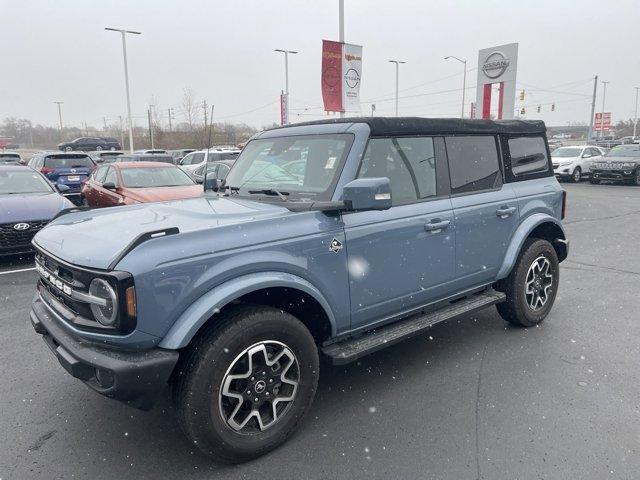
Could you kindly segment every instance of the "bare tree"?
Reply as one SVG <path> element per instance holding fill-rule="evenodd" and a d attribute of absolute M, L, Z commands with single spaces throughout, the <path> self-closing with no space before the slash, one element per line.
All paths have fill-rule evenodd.
<path fill-rule="evenodd" d="M 194 98 L 194 93 L 188 86 L 183 89 L 182 105 L 182 109 L 187 123 L 188 123 L 190 132 L 193 132 L 196 121 L 196 116 L 199 112 L 198 111 L 198 107 Z"/>

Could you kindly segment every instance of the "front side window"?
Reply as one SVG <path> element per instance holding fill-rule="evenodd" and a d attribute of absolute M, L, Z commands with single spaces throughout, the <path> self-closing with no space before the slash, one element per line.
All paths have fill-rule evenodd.
<path fill-rule="evenodd" d="M 111 183 L 117 186 L 117 177 L 116 173 L 115 168 L 109 167 L 103 182 L 104 184 Z"/>
<path fill-rule="evenodd" d="M 305 201 L 330 200 L 346 157 L 353 141 L 353 134 L 324 134 L 314 135 L 282 137 L 254 140 L 248 143 L 240 155 L 225 180 L 225 185 L 242 195 L 270 195 L 277 191 L 291 199 Z M 303 162 L 302 167 L 294 162 Z"/>
<path fill-rule="evenodd" d="M 508 143 L 511 161 L 511 170 L 514 176 L 519 176 L 536 173 L 547 172 L 549 168 L 546 145 L 542 137 L 518 137 L 518 138 L 509 138 Z M 576 156 L 580 156 L 581 152 L 577 152 Z"/>
<path fill-rule="evenodd" d="M 374 138 L 370 140 L 364 155 L 357 178 L 373 178 L 384 177 L 389 178 L 392 192 L 392 204 L 396 205 L 413 202 L 436 195 L 436 170 L 433 139 L 429 137 L 400 137 L 396 138 Z"/>
<path fill-rule="evenodd" d="M 458 136 L 454 137 L 446 137 L 445 142 L 449 165 L 451 185 L 451 193 L 455 194 L 494 189 L 500 187 L 502 179 L 495 137 L 491 136 Z"/>
<path fill-rule="evenodd" d="M 94 181 L 98 182 L 99 183 L 103 183 L 108 169 L 108 167 L 99 167 L 101 168 L 97 169 L 93 176 Z"/>

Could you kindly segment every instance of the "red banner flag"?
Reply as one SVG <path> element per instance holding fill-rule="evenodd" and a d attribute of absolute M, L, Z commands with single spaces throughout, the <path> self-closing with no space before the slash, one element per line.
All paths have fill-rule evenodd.
<path fill-rule="evenodd" d="M 342 44 L 334 41 L 323 40 L 321 86 L 324 106 L 324 110 L 338 112 L 344 111 L 342 89 Z"/>

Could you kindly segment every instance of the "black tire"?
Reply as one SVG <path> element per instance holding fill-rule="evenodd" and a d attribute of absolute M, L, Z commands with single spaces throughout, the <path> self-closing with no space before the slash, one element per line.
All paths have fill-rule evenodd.
<path fill-rule="evenodd" d="M 99 145 L 97 146 L 96 147 L 96 151 L 102 151 L 103 149 L 103 147 Z"/>
<path fill-rule="evenodd" d="M 635 174 L 633 184 L 637 186 L 640 186 L 640 166 L 638 169 L 637 167 Z"/>
<path fill-rule="evenodd" d="M 206 455 L 216 461 L 226 463 L 238 463 L 261 456 L 282 444 L 296 429 L 309 409 L 316 392 L 319 370 L 318 351 L 313 338 L 307 328 L 292 315 L 271 307 L 243 305 L 223 313 L 220 318 L 206 327 L 191 344 L 181 357 L 173 379 L 173 397 L 181 427 L 190 441 Z M 234 430 L 223 414 L 223 402 L 230 401 L 230 397 L 221 395 L 226 376 L 244 355 L 255 359 L 256 367 L 263 357 L 261 353 L 246 355 L 246 350 L 265 341 L 275 341 L 288 347 L 295 357 L 299 381 L 292 401 L 287 403 L 279 418 L 262 431 L 255 417 L 251 419 L 241 432 Z M 241 405 L 253 408 L 252 399 L 258 391 L 259 377 L 253 385 L 250 378 L 232 381 L 245 383 L 235 384 L 234 389 L 244 396 L 245 388 L 252 394 Z M 271 388 L 272 399 L 280 392 L 270 383 L 265 390 L 261 390 L 261 403 Z M 280 370 L 288 376 L 293 367 L 277 365 Z M 267 371 L 267 376 L 276 374 L 277 370 Z M 264 375 L 264 370 L 254 375 Z M 267 410 L 272 405 L 265 403 Z M 244 415 L 245 420 L 252 415 Z"/>
<path fill-rule="evenodd" d="M 116 149 L 116 147 L 112 146 L 108 149 L 111 151 L 115 151 Z"/>
<path fill-rule="evenodd" d="M 548 241 L 534 238 L 530 238 L 525 241 L 515 265 L 508 277 L 497 283 L 496 289 L 506 294 L 506 301 L 497 305 L 498 312 L 504 320 L 512 324 L 527 327 L 535 326 L 545 319 L 552 307 L 557 293 L 559 278 L 559 263 L 556 251 Z M 538 308 L 533 309 L 530 304 L 535 297 L 525 294 L 525 286 L 527 278 L 534 263 L 538 262 L 543 257 L 548 263 L 548 273 L 551 279 L 551 287 L 546 291 L 544 303 Z M 534 287 L 538 284 L 534 282 Z"/>
<path fill-rule="evenodd" d="M 591 182 L 589 183 L 596 185 L 600 184 L 600 180 L 598 179 L 594 179 L 596 178 L 591 177 L 589 181 Z"/>
<path fill-rule="evenodd" d="M 68 152 L 73 151 L 73 147 L 69 146 L 66 146 L 64 150 Z"/>
<path fill-rule="evenodd" d="M 582 172 L 580 167 L 576 167 L 569 180 L 573 183 L 579 183 L 582 179 Z"/>

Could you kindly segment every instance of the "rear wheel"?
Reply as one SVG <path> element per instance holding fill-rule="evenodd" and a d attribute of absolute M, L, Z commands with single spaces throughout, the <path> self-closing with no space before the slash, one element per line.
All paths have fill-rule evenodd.
<path fill-rule="evenodd" d="M 102 151 L 103 149 L 103 147 L 98 145 L 96 148 L 96 151 Z"/>
<path fill-rule="evenodd" d="M 227 312 L 194 340 L 178 366 L 173 384 L 173 393 L 180 423 L 189 440 L 206 455 L 217 461 L 231 463 L 246 461 L 264 454 L 282 444 L 302 421 L 312 402 L 317 387 L 319 364 L 317 348 L 309 331 L 301 322 L 291 315 L 275 308 L 258 306 L 242 306 Z"/>
<path fill-rule="evenodd" d="M 581 182 L 582 177 L 581 167 L 576 167 L 573 172 L 572 176 L 571 177 L 572 182 L 577 183 Z"/>
<path fill-rule="evenodd" d="M 69 152 L 74 150 L 73 149 L 71 146 L 67 146 L 66 148 L 65 146 L 65 151 Z"/>
<path fill-rule="evenodd" d="M 117 149 L 113 146 L 111 146 L 110 149 L 111 151 L 115 151 Z"/>
<path fill-rule="evenodd" d="M 555 249 L 547 240 L 531 238 L 524 243 L 517 261 L 509 276 L 497 283 L 496 288 L 506 294 L 506 301 L 496 306 L 503 319 L 513 324 L 528 327 L 537 325 L 545 319 L 552 307 L 557 293 L 559 278 L 559 262 Z"/>
<path fill-rule="evenodd" d="M 636 186 L 640 186 L 640 168 L 639 166 L 636 170 L 634 178 L 634 182 L 633 182 Z"/>

